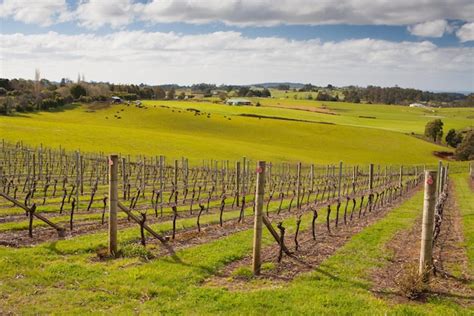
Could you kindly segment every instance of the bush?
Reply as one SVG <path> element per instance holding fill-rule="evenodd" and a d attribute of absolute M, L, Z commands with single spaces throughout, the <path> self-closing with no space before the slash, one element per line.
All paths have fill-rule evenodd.
<path fill-rule="evenodd" d="M 57 101 L 54 99 L 50 98 L 46 98 L 41 101 L 40 108 L 43 110 L 48 110 L 49 108 L 53 108 L 57 106 Z"/>
<path fill-rule="evenodd" d="M 455 151 L 455 158 L 459 160 L 474 160 L 474 130 L 469 130 L 462 141 L 458 146 Z"/>
<path fill-rule="evenodd" d="M 78 99 L 82 96 L 84 96 L 86 95 L 86 91 L 85 88 L 78 84 L 74 84 L 70 89 L 70 92 L 74 99 Z"/>
<path fill-rule="evenodd" d="M 450 129 L 446 135 L 445 139 L 447 144 L 452 147 L 456 148 L 462 141 L 462 137 L 461 133 L 455 133 L 457 132 L 453 129 Z"/>

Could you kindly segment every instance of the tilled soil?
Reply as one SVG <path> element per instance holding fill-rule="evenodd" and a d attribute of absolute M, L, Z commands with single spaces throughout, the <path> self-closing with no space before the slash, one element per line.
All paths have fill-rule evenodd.
<path fill-rule="evenodd" d="M 331 233 L 329 233 L 325 224 L 316 224 L 316 240 L 313 240 L 311 228 L 301 231 L 298 236 L 299 247 L 297 252 L 295 248 L 294 235 L 285 236 L 285 244 L 293 254 L 290 256 L 284 255 L 280 263 L 278 261 L 279 245 L 275 243 L 262 249 L 262 262 L 267 263 L 271 262 L 275 265 L 270 269 L 263 269 L 260 276 L 256 277 L 257 280 L 263 280 L 264 282 L 250 284 L 247 278 L 237 276 L 233 273 L 240 267 L 251 267 L 252 263 L 252 258 L 250 255 L 240 260 L 232 262 L 220 271 L 214 276 L 205 281 L 207 285 L 223 287 L 233 290 L 246 290 L 253 286 L 259 287 L 276 286 L 280 286 L 296 277 L 297 275 L 314 270 L 327 258 L 346 243 L 353 236 L 385 216 L 389 211 L 398 205 L 404 200 L 412 196 L 416 190 L 412 190 L 410 193 L 406 194 L 402 200 L 398 200 L 391 205 L 387 205 L 371 212 L 367 212 L 359 218 L 358 211 L 355 213 L 352 221 L 350 221 L 348 216 L 346 225 L 344 225 L 343 218 L 339 217 L 339 224 L 337 228 L 335 226 L 335 220 L 331 220 Z M 326 212 L 324 209 L 320 212 L 319 216 L 325 216 Z"/>
<path fill-rule="evenodd" d="M 429 298 L 448 298 L 464 306 L 474 306 L 474 291 L 472 287 L 473 281 L 468 269 L 468 261 L 466 251 L 461 245 L 463 241 L 462 226 L 459 210 L 453 196 L 453 186 L 451 182 L 449 190 L 449 196 L 444 209 L 444 214 L 440 234 L 433 250 L 433 261 L 436 269 L 431 276 L 428 290 L 417 298 L 418 301 L 425 301 Z M 394 302 L 405 302 L 410 300 L 405 297 L 397 284 L 399 280 L 406 277 L 408 269 L 417 268 L 419 263 L 421 228 L 421 215 L 411 229 L 399 232 L 387 245 L 387 250 L 395 254 L 384 267 L 373 271 L 372 276 L 374 286 L 373 291 L 376 295 Z"/>

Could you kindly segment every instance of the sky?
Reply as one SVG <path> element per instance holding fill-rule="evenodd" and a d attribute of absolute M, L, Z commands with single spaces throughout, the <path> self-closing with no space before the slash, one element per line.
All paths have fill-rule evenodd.
<path fill-rule="evenodd" d="M 0 0 L 0 77 L 32 79 L 37 68 L 43 78 L 58 81 L 63 77 L 73 79 L 82 73 L 87 81 L 105 81 L 117 83 L 178 84 L 208 83 L 221 84 L 248 84 L 266 82 L 289 82 L 310 83 L 321 86 L 372 85 L 409 87 L 433 91 L 474 92 L 474 1 L 466 0 L 211 0 Z"/>

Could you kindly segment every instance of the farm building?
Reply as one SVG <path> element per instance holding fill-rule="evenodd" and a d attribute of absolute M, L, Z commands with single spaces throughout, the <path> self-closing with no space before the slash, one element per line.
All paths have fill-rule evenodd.
<path fill-rule="evenodd" d="M 121 103 L 123 102 L 121 98 L 116 96 L 112 96 L 111 99 L 112 99 L 112 103 Z"/>
<path fill-rule="evenodd" d="M 413 103 L 408 106 L 410 107 L 414 107 L 423 108 L 427 108 L 427 106 L 423 104 L 419 103 Z"/>
<path fill-rule="evenodd" d="M 253 103 L 249 100 L 244 98 L 230 98 L 225 101 L 226 104 L 231 105 L 250 105 Z"/>

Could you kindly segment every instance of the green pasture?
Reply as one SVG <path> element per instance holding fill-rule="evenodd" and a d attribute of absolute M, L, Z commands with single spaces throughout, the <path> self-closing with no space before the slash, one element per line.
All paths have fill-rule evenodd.
<path fill-rule="evenodd" d="M 54 112 L 41 112 L 10 117 L 0 116 L 0 137 L 13 142 L 21 140 L 27 144 L 57 147 L 61 146 L 67 149 L 93 152 L 158 155 L 163 154 L 172 159 L 186 156 L 194 163 L 199 163 L 204 159 L 225 159 L 234 160 L 244 156 L 254 160 L 291 161 L 326 163 L 342 160 L 348 163 L 432 163 L 436 161 L 433 151 L 449 149 L 412 137 L 409 132 L 421 133 L 428 118 L 422 110 L 396 106 L 370 105 L 353 105 L 345 103 L 332 103 L 325 106 L 330 111 L 339 115 L 325 114 L 274 106 L 322 107 L 315 101 L 261 99 L 262 107 L 238 107 L 206 102 L 174 101 L 143 101 L 147 108 L 138 108 L 134 106 L 116 105 L 100 109 L 84 105 L 73 105 Z M 470 117 L 474 114 L 472 109 L 439 109 L 446 118 L 446 127 L 466 128 L 474 121 Z M 245 117 L 241 114 L 260 115 L 268 118 Z M 195 109 L 201 111 L 199 116 L 186 109 Z M 376 119 L 358 117 L 373 115 Z"/>

